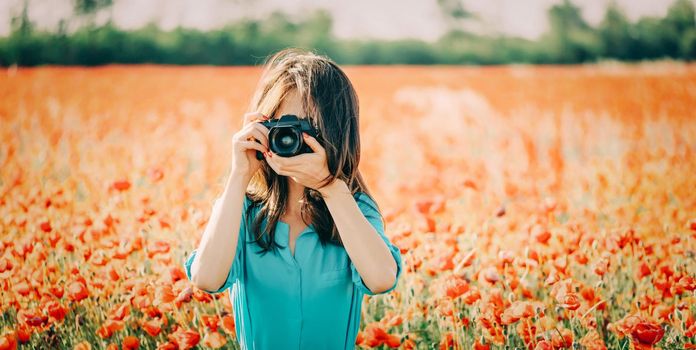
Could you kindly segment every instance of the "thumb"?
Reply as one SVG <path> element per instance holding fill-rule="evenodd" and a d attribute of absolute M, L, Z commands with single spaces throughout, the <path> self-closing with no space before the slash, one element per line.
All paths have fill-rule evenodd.
<path fill-rule="evenodd" d="M 318 141 L 313 137 L 305 132 L 302 132 L 305 141 L 312 150 L 316 153 L 324 153 L 324 149 Z"/>

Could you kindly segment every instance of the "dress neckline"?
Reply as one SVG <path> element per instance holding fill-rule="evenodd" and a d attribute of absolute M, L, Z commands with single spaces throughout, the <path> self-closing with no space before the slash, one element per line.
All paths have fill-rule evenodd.
<path fill-rule="evenodd" d="M 312 231 L 313 231 L 314 228 L 312 224 L 308 224 L 298 235 L 298 237 L 305 233 Z M 283 221 L 279 220 L 277 222 L 285 226 L 285 230 L 284 231 L 288 236 L 289 238 L 289 231 L 290 225 Z"/>
<path fill-rule="evenodd" d="M 313 227 L 311 224 L 304 228 L 298 235 L 295 239 L 295 249 L 292 251 L 290 251 L 289 240 L 289 230 L 290 226 L 286 223 L 278 219 L 279 224 L 285 228 L 281 230 L 282 235 L 278 236 L 281 242 L 281 244 L 285 244 L 286 246 L 287 253 L 290 257 L 291 260 L 296 266 L 298 263 L 296 259 L 297 247 L 297 243 L 302 236 L 313 231 Z"/>

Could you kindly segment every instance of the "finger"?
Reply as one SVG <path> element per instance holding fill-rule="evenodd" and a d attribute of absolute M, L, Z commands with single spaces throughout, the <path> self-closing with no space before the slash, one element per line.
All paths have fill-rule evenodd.
<path fill-rule="evenodd" d="M 253 122 L 252 127 L 258 130 L 264 135 L 265 135 L 267 139 L 270 131 L 266 126 L 265 126 L 259 123 L 254 123 Z"/>
<path fill-rule="evenodd" d="M 271 155 L 269 156 L 267 152 L 265 155 L 266 163 L 279 175 L 287 176 L 285 170 L 278 163 L 277 155 Z"/>
<path fill-rule="evenodd" d="M 290 157 L 286 157 L 280 156 L 272 151 L 268 151 L 271 156 L 270 158 L 274 159 L 275 163 L 284 171 L 290 171 L 294 170 L 299 169 L 306 166 L 307 161 L 312 161 L 309 159 L 311 154 L 302 154 Z"/>
<path fill-rule="evenodd" d="M 244 121 L 243 125 L 246 125 L 256 120 L 264 120 L 269 118 L 260 112 L 256 111 L 254 112 L 245 113 L 244 117 Z"/>
<path fill-rule="evenodd" d="M 267 134 L 257 128 L 250 125 L 248 130 L 245 134 L 245 140 L 253 141 L 253 138 L 257 140 L 262 143 L 267 150 L 269 146 Z"/>
<path fill-rule="evenodd" d="M 268 118 L 262 113 L 257 111 L 253 112 L 245 113 L 244 117 L 244 121 L 245 125 L 256 120 L 263 120 Z"/>
<path fill-rule="evenodd" d="M 266 147 L 259 143 L 255 141 L 240 141 L 239 144 L 242 148 L 244 150 L 251 150 L 251 149 L 260 151 L 261 152 L 266 152 Z"/>
<path fill-rule="evenodd" d="M 263 134 L 267 136 L 270 134 L 270 130 L 269 127 L 267 127 L 261 124 L 260 120 L 259 122 L 252 123 L 251 126 L 256 129 L 263 133 Z"/>
<path fill-rule="evenodd" d="M 303 136 L 305 141 L 308 145 L 315 153 L 324 154 L 325 154 L 324 148 L 321 145 L 315 138 L 305 132 L 303 132 Z"/>
<path fill-rule="evenodd" d="M 280 165 L 284 166 L 287 170 L 291 170 L 298 169 L 307 165 L 308 162 L 313 162 L 312 158 L 318 156 L 315 154 L 311 154 L 305 153 L 297 155 L 290 157 L 285 157 L 277 156 L 277 154 L 273 153 L 273 157 L 278 157 L 278 161 Z"/>
<path fill-rule="evenodd" d="M 274 151 L 269 150 L 267 153 L 267 158 L 272 159 L 273 163 L 277 165 L 277 167 L 281 170 L 286 170 L 284 169 L 288 167 L 288 158 L 286 157 L 279 156 L 278 154 L 273 152 Z"/>
<path fill-rule="evenodd" d="M 287 166 L 292 166 L 297 165 L 304 164 L 309 161 L 310 161 L 312 155 L 314 154 L 305 153 L 301 153 L 303 154 L 300 154 L 288 157 L 282 157 L 278 156 L 282 159 L 283 164 Z M 276 155 L 275 153 L 274 156 Z"/>
<path fill-rule="evenodd" d="M 288 157 L 283 157 L 278 155 L 272 151 L 268 151 L 269 158 L 274 162 L 279 170 L 287 176 L 286 174 L 295 174 L 299 170 L 306 166 L 306 164 L 295 160 L 300 156 Z M 308 154 L 304 154 L 305 156 Z"/>

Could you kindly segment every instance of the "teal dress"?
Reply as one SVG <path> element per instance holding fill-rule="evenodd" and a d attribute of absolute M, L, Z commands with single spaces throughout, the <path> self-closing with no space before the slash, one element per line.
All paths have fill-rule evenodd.
<path fill-rule="evenodd" d="M 252 233 L 248 231 L 243 213 L 236 253 L 225 283 L 217 290 L 207 293 L 219 293 L 229 289 L 235 320 L 237 338 L 242 349 L 256 350 L 305 349 L 319 350 L 354 349 L 360 322 L 363 295 L 375 295 L 365 284 L 343 247 L 332 244 L 322 246 L 311 224 L 296 239 L 294 257 L 288 248 L 289 226 L 280 220 L 276 226 L 275 239 L 282 247 L 278 253 L 256 254 L 260 247 L 252 239 Z M 388 247 L 397 264 L 397 273 L 394 285 L 382 293 L 388 293 L 396 287 L 402 270 L 401 251 L 385 236 L 383 223 L 372 199 L 362 191 L 353 195 L 360 209 Z M 196 253 L 194 249 L 184 263 L 187 278 L 191 279 L 191 265 Z M 251 201 L 245 196 L 244 214 Z M 220 210 L 217 200 L 212 211 Z M 251 214 L 255 216 L 259 207 L 255 207 Z M 262 228 L 267 224 L 264 218 Z"/>

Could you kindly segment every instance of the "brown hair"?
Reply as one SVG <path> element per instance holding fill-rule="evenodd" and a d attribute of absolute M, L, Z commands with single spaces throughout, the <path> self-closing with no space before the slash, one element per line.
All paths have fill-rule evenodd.
<path fill-rule="evenodd" d="M 330 59 L 310 51 L 297 48 L 287 48 L 269 56 L 265 63 L 261 77 L 249 106 L 249 111 L 257 111 L 272 118 L 281 117 L 276 115 L 282 101 L 294 89 L 300 98 L 305 114 L 318 133 L 317 139 L 326 151 L 329 175 L 325 180 L 324 185 L 331 183 L 336 178 L 345 181 L 354 197 L 360 192 L 372 197 L 358 169 L 360 157 L 359 118 L 358 97 L 347 75 Z M 251 201 L 245 216 L 249 218 L 255 207 L 260 207 L 252 224 L 247 226 L 254 234 L 255 240 L 262 249 L 261 254 L 280 247 L 275 240 L 275 228 L 287 205 L 288 178 L 277 174 L 266 162 L 262 162 L 259 171 L 252 177 L 246 194 Z M 311 222 L 323 245 L 330 243 L 342 245 L 342 241 L 329 211 L 320 193 L 313 189 L 305 187 L 301 212 L 302 220 L 308 225 L 306 218 Z M 263 219 L 268 219 L 264 232 L 260 232 Z"/>

